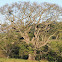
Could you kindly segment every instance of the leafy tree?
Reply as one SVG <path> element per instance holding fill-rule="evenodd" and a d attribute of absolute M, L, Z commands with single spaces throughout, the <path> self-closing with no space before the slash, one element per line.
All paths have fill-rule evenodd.
<path fill-rule="evenodd" d="M 62 29 L 62 25 L 61 27 L 62 22 L 57 22 L 59 21 L 58 20 L 62 21 L 60 20 L 62 19 L 58 17 L 62 16 L 61 7 L 60 9 L 58 5 L 46 3 L 47 2 L 40 4 L 38 4 L 34 2 L 35 3 L 31 4 L 29 2 L 25 2 L 23 3 L 17 4 L 19 3 L 12 4 L 12 6 L 8 6 L 7 8 L 8 8 L 6 12 L 8 11 L 8 14 L 6 14 L 6 20 L 10 21 L 8 22 L 10 23 L 6 22 L 8 23 L 6 27 L 5 27 L 1 25 L 1 34 L 2 32 L 5 33 L 5 32 L 10 34 L 7 35 L 9 39 L 7 40 L 9 42 L 10 45 L 12 44 L 10 42 L 12 41 L 16 42 L 15 41 L 19 41 L 17 42 L 18 44 L 20 39 L 22 39 L 21 41 L 26 43 L 26 44 L 22 44 L 20 46 L 21 49 L 19 50 L 21 55 L 24 51 L 25 55 L 27 51 L 29 56 L 28 59 L 33 60 L 35 60 L 37 50 L 48 44 L 49 42 L 55 38 L 57 41 L 57 39 L 62 37 L 60 36 L 62 35 L 58 34 Z M 19 39 L 16 38 L 18 38 L 17 35 L 13 34 L 15 33 L 20 35 L 19 36 L 23 37 Z M 15 15 L 14 12 L 13 14 L 14 10 L 13 11 L 11 10 L 15 7 L 17 8 L 15 9 L 19 9 L 15 11 Z M 16 15 L 18 10 L 20 10 L 18 14 L 19 15 Z M 27 49 L 27 45 L 25 45 L 28 44 L 28 48 Z M 14 32 L 12 35 L 13 30 Z M 6 36 L 3 37 L 6 38 Z M 4 42 L 2 43 L 6 44 Z M 32 44 L 32 46 L 29 45 Z M 6 43 L 6 39 L 5 41 Z M 22 5 L 24 6 L 21 6 Z M 13 37 L 13 40 L 12 39 Z M 11 40 L 9 41 L 8 40 Z"/>

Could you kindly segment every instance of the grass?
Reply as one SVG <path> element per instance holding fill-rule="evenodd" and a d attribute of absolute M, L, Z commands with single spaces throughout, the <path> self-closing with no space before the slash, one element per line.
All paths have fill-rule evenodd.
<path fill-rule="evenodd" d="M 47 60 L 35 61 L 30 60 L 18 59 L 12 59 L 0 58 L 0 62 L 49 62 Z"/>

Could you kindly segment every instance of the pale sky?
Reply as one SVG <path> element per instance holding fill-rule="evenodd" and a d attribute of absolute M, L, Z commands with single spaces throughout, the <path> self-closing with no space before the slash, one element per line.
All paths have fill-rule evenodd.
<path fill-rule="evenodd" d="M 40 3 L 47 2 L 57 4 L 62 7 L 62 0 L 0 0 L 0 7 L 6 4 L 7 2 L 9 4 L 20 1 L 25 1 L 36 2 Z"/>
<path fill-rule="evenodd" d="M 22 2 L 24 1 L 28 2 L 27 1 L 33 2 L 31 3 L 35 2 L 40 3 L 46 2 L 50 3 L 57 4 L 62 7 L 62 0 L 0 0 L 0 7 L 8 3 L 9 4 L 13 4 L 11 3 L 22 1 Z M 1 13 L 0 16 L 0 24 L 2 19 L 3 21 L 4 19 L 4 17 Z"/>

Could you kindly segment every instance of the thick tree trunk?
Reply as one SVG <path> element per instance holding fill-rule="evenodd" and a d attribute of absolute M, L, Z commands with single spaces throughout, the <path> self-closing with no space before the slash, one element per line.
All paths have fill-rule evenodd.
<path fill-rule="evenodd" d="M 9 58 L 10 57 L 8 53 L 5 54 L 7 54 L 6 57 Z"/>
<path fill-rule="evenodd" d="M 35 60 L 36 54 L 36 50 L 34 50 L 34 54 L 29 54 L 28 60 Z"/>
<path fill-rule="evenodd" d="M 9 55 L 6 57 L 9 58 Z"/>
<path fill-rule="evenodd" d="M 29 54 L 28 60 L 35 60 L 35 56 L 31 54 Z"/>

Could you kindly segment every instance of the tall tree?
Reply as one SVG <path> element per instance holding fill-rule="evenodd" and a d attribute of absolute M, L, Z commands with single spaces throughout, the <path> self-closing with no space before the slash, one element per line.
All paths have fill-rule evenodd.
<path fill-rule="evenodd" d="M 57 27 L 56 28 L 54 27 L 57 24 L 56 21 L 60 19 L 59 16 L 61 16 L 62 15 L 60 7 L 54 4 L 44 3 L 39 5 L 37 3 L 34 2 L 33 4 L 30 4 L 29 2 L 24 2 L 25 3 L 17 4 L 15 3 L 15 5 L 12 4 L 12 6 L 11 7 L 8 7 L 9 10 L 8 10 L 8 14 L 6 14 L 6 20 L 8 20 L 9 21 L 8 26 L 7 26 L 5 28 L 3 26 L 2 29 L 3 29 L 3 31 L 5 31 L 8 32 L 8 30 L 13 30 L 17 32 L 23 37 L 23 40 L 22 41 L 26 42 L 29 45 L 31 43 L 33 44 L 33 49 L 34 49 L 34 55 L 33 55 L 29 53 L 29 58 L 28 59 L 32 60 L 32 59 L 35 60 L 35 56 L 36 56 L 36 51 L 38 49 L 41 47 L 45 46 L 50 41 L 50 39 L 54 35 L 56 34 L 56 31 L 57 29 L 56 29 Z M 33 37 L 30 39 L 30 36 L 29 35 L 31 33 L 33 34 Z M 17 8 L 15 9 L 15 12 L 13 11 L 14 10 L 14 7 Z M 19 12 L 17 13 L 17 11 L 19 10 Z M 10 8 L 12 8 L 11 10 Z M 16 10 L 16 9 L 18 9 L 18 10 Z M 41 36 L 41 39 L 40 39 Z M 20 6 L 18 7 L 18 6 Z M 14 14 L 14 13 L 16 13 Z M 52 29 L 54 29 L 52 30 Z M 53 32 L 51 33 L 51 32 Z"/>

